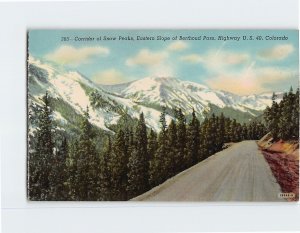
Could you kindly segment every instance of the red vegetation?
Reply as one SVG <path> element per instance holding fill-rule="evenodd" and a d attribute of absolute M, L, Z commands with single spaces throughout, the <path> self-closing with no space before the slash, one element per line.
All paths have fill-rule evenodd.
<path fill-rule="evenodd" d="M 299 157 L 284 153 L 276 152 L 266 149 L 261 151 L 269 164 L 272 171 L 277 181 L 281 187 L 283 193 L 293 193 L 295 194 L 295 198 L 288 199 L 288 200 L 293 201 L 298 201 L 299 199 Z"/>

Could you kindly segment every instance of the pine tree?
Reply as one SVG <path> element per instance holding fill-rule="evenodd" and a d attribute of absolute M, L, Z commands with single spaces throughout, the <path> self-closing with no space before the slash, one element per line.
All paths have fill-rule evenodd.
<path fill-rule="evenodd" d="M 166 168 L 164 162 L 164 157 L 165 159 L 167 153 L 166 144 L 166 139 L 167 141 L 166 134 L 166 126 L 167 128 L 165 116 L 166 115 L 165 111 L 166 109 L 167 108 L 163 107 L 160 119 L 161 128 L 158 139 L 158 148 L 152 159 L 150 160 L 149 181 L 151 187 L 153 187 L 165 181 L 166 177 Z"/>
<path fill-rule="evenodd" d="M 295 95 L 293 92 L 292 86 L 288 94 L 284 92 L 282 101 L 278 104 L 275 100 L 276 100 L 276 96 L 274 93 L 272 98 L 273 102 L 271 107 L 266 109 L 264 113 L 264 118 L 267 124 L 267 128 L 269 132 L 271 132 L 274 141 L 281 139 L 287 140 L 292 139 L 298 139 L 299 135 L 299 90 L 298 88 Z"/>
<path fill-rule="evenodd" d="M 166 119 L 166 107 L 164 106 L 162 107 L 162 111 L 161 113 L 159 123 L 160 121 L 161 127 L 160 129 L 162 133 L 165 133 L 166 131 L 167 126 Z"/>
<path fill-rule="evenodd" d="M 291 135 L 294 140 L 299 140 L 299 88 L 297 88 L 297 92 L 296 90 L 294 101 L 292 113 L 292 122 L 291 120 L 292 128 L 292 135 Z"/>
<path fill-rule="evenodd" d="M 216 146 L 218 150 L 221 150 L 223 145 L 225 141 L 225 118 L 222 112 L 220 116 L 218 119 L 217 129 L 216 136 Z"/>
<path fill-rule="evenodd" d="M 69 147 L 67 161 L 66 166 L 67 164 L 67 170 L 68 178 L 67 176 L 68 199 L 71 200 L 79 200 L 79 197 L 77 196 L 78 190 L 77 182 L 78 174 L 77 166 L 78 156 L 78 152 L 77 154 L 78 148 L 78 142 L 75 138 L 75 140 L 71 141 Z"/>
<path fill-rule="evenodd" d="M 216 151 L 215 142 L 217 130 L 217 120 L 215 114 L 212 114 L 212 115 L 208 120 L 206 128 L 206 135 L 205 135 L 207 147 L 207 156 L 213 155 L 217 150 Z"/>
<path fill-rule="evenodd" d="M 233 119 L 231 123 L 230 129 L 231 141 L 233 142 L 237 142 L 238 140 L 238 134 L 237 129 L 238 123 L 237 125 L 236 119 Z"/>
<path fill-rule="evenodd" d="M 128 184 L 127 189 L 129 198 L 136 196 L 148 190 L 149 186 L 149 158 L 147 148 L 148 147 L 147 130 L 145 122 L 143 113 L 141 113 L 136 130 L 136 145 L 129 156 L 128 169 Z"/>
<path fill-rule="evenodd" d="M 149 134 L 148 151 L 149 160 L 153 160 L 151 159 L 153 158 L 156 151 L 158 147 L 157 140 L 157 135 L 153 129 L 151 129 Z M 150 165 L 150 162 L 149 163 Z"/>
<path fill-rule="evenodd" d="M 178 111 L 177 122 L 177 154 L 175 162 L 175 165 L 176 173 L 181 171 L 185 169 L 184 156 L 185 158 L 186 148 L 186 121 L 185 117 L 182 112 L 180 108 Z"/>
<path fill-rule="evenodd" d="M 144 179 L 145 179 L 143 166 L 144 166 L 142 158 L 141 158 L 137 148 L 133 148 L 128 161 L 128 180 L 127 191 L 128 199 L 130 199 L 141 194 L 146 191 L 145 186 Z"/>
<path fill-rule="evenodd" d="M 224 141 L 228 143 L 229 142 L 231 142 L 231 119 L 229 118 L 225 118 L 225 130 Z"/>
<path fill-rule="evenodd" d="M 167 151 L 165 143 L 165 138 L 164 140 L 165 134 L 164 136 L 161 132 L 159 135 L 158 142 L 158 148 L 153 158 L 150 162 L 150 177 L 149 182 L 151 187 L 157 186 L 158 185 L 165 181 L 167 179 L 167 175 L 166 175 L 168 171 L 166 166 L 165 165 L 164 157 L 165 158 L 167 154 Z"/>
<path fill-rule="evenodd" d="M 290 102 L 291 96 L 292 95 L 290 92 L 288 96 L 286 92 L 283 97 L 283 100 L 279 103 L 278 108 L 280 108 L 280 115 L 278 115 L 279 119 L 278 120 L 278 129 L 279 127 L 278 137 L 283 139 L 287 139 L 290 135 L 290 125 L 291 119 L 292 103 Z"/>
<path fill-rule="evenodd" d="M 127 166 L 128 160 L 128 156 L 125 145 L 126 145 L 125 139 L 125 135 L 122 129 L 119 129 L 114 140 L 111 157 L 109 160 L 109 168 L 111 175 L 111 200 L 127 200 L 127 175 L 128 171 Z"/>
<path fill-rule="evenodd" d="M 187 133 L 187 151 L 185 159 L 186 167 L 189 167 L 195 164 L 199 161 L 199 155 L 200 133 L 200 123 L 196 116 L 194 109 L 193 110 L 192 115 L 192 119 L 188 126 Z"/>
<path fill-rule="evenodd" d="M 52 110 L 50 107 L 50 99 L 47 92 L 42 99 L 43 104 L 41 111 L 38 115 L 37 123 L 36 140 L 37 140 L 36 145 L 33 151 L 29 155 L 29 185 L 28 192 L 30 200 L 51 200 L 51 189 L 49 181 L 49 175 L 51 172 L 53 160 L 53 152 L 54 146 L 52 132 L 53 127 L 52 122 Z"/>
<path fill-rule="evenodd" d="M 242 140 L 248 140 L 249 139 L 248 136 L 248 129 L 246 124 L 245 122 L 242 126 L 242 133 L 241 131 L 242 136 Z"/>
<path fill-rule="evenodd" d="M 108 136 L 108 139 L 103 152 L 101 156 L 100 155 L 99 170 L 99 178 L 100 182 L 99 191 L 99 199 L 105 201 L 107 201 L 111 199 L 111 195 L 110 190 L 111 185 L 110 181 L 111 173 L 108 166 L 109 164 L 109 159 L 111 158 L 112 152 L 112 145 L 110 136 Z"/>
<path fill-rule="evenodd" d="M 61 143 L 58 148 L 53 155 L 53 159 L 51 164 L 51 168 L 49 176 L 49 182 L 51 193 L 51 199 L 54 200 L 65 200 L 67 197 L 67 184 L 66 184 L 68 176 L 66 165 L 66 161 L 68 156 L 68 144 L 66 136 L 63 136 Z"/>
<path fill-rule="evenodd" d="M 177 129 L 175 121 L 172 119 L 169 125 L 167 130 L 166 141 L 166 146 L 167 152 L 164 158 L 163 162 L 165 167 L 166 167 L 165 171 L 166 171 L 165 177 L 169 178 L 175 175 L 177 171 L 177 170 L 175 166 L 180 163 L 179 162 L 177 147 Z"/>
<path fill-rule="evenodd" d="M 89 111 L 88 107 L 85 113 L 84 112 L 84 117 L 80 125 L 80 134 L 78 142 L 78 147 L 76 153 L 77 161 L 76 172 L 77 174 L 75 180 L 76 191 L 76 195 L 79 200 L 96 200 L 99 195 L 99 173 L 98 169 L 99 165 L 99 156 L 96 151 L 95 145 L 93 140 L 95 136 L 92 130 L 92 126 L 89 121 Z"/>
<path fill-rule="evenodd" d="M 279 139 L 279 134 L 280 130 L 279 125 L 280 127 L 279 122 L 281 113 L 281 109 L 278 104 L 279 103 L 274 102 L 272 106 L 272 110 L 271 115 L 272 113 L 271 123 L 270 125 L 272 134 L 274 139 L 275 140 Z"/>
<path fill-rule="evenodd" d="M 206 117 L 201 125 L 200 132 L 200 156 L 198 156 L 202 159 L 200 161 L 205 159 L 209 157 L 208 146 L 209 145 L 208 138 L 209 137 L 208 135 L 209 121 Z"/>

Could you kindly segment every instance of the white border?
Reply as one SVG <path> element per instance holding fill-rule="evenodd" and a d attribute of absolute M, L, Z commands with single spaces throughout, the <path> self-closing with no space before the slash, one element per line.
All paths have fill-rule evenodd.
<path fill-rule="evenodd" d="M 2 228 L 3 232 L 24 232 L 37 233 L 52 232 L 58 233 L 97 232 L 166 232 L 209 231 L 235 231 L 300 230 L 300 223 L 298 219 L 300 212 L 299 204 L 252 203 L 151 203 L 120 203 L 74 202 L 26 202 L 26 195 L 26 51 L 26 29 L 43 28 L 64 29 L 68 28 L 85 29 L 89 28 L 98 29 L 298 29 L 298 0 L 234 0 L 176 1 L 108 1 L 84 3 L 79 2 L 51 3 L 0 3 L 0 94 L 1 108 L 0 113 L 1 135 L 0 142 L 1 164 L 1 198 Z"/>

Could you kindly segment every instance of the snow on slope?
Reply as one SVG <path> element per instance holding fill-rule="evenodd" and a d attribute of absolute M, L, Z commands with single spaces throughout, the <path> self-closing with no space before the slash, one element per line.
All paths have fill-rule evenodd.
<path fill-rule="evenodd" d="M 187 81 L 182 81 L 178 79 L 169 77 L 149 77 L 129 83 L 112 86 L 104 86 L 109 90 L 125 98 L 129 98 L 138 103 L 159 105 L 163 104 L 171 108 L 176 107 L 182 109 L 184 113 L 190 113 L 192 108 L 194 108 L 196 112 L 201 113 L 208 108 L 210 103 L 220 108 L 229 107 L 244 112 L 254 113 L 248 111 L 250 109 L 258 111 L 263 110 L 272 103 L 271 96 L 273 94 L 252 95 L 246 96 L 240 96 L 224 91 L 213 90 L 203 85 Z"/>
<path fill-rule="evenodd" d="M 127 109 L 127 113 L 132 117 L 138 119 L 141 112 L 143 112 L 145 120 L 146 126 L 150 127 L 156 131 L 159 131 L 160 127 L 159 119 L 160 119 L 161 112 L 155 109 L 134 103 L 132 100 L 116 96 L 112 96 L 110 97 L 116 101 L 116 102 L 120 104 L 126 109 Z M 167 115 L 166 116 L 166 120 L 167 124 L 169 124 L 172 118 L 171 116 Z"/>
<path fill-rule="evenodd" d="M 128 114 L 134 118 L 138 118 L 140 113 L 143 112 L 145 116 L 145 121 L 148 126 L 158 131 L 159 129 L 159 122 L 160 112 L 154 109 L 136 104 L 131 100 L 116 96 L 105 92 L 78 72 L 61 72 L 57 70 L 50 65 L 41 62 L 31 57 L 30 56 L 28 64 L 38 68 L 38 72 L 43 71 L 46 75 L 45 80 L 40 80 L 39 75 L 29 71 L 30 78 L 34 80 L 35 84 L 29 84 L 29 94 L 33 97 L 33 101 L 41 103 L 40 97 L 41 98 L 47 90 L 51 97 L 55 98 L 59 98 L 71 105 L 78 114 L 83 114 L 87 107 L 89 107 L 90 121 L 95 125 L 105 130 L 110 130 L 106 127 L 112 124 L 116 124 L 120 116 L 118 113 L 101 108 L 92 108 L 89 95 L 82 85 L 83 84 L 92 90 L 99 92 L 104 99 L 111 105 L 114 106 L 116 102 L 121 106 L 123 110 L 128 109 Z M 59 120 L 63 120 L 61 116 L 58 112 L 55 112 L 54 117 Z M 167 123 L 171 120 L 171 116 L 167 116 Z"/>
<path fill-rule="evenodd" d="M 89 107 L 90 121 L 95 125 L 103 129 L 108 130 L 105 125 L 105 120 L 104 113 L 101 109 L 95 110 L 90 106 L 90 102 L 89 98 L 87 94 L 80 84 L 80 82 L 90 86 L 91 84 L 86 80 L 77 72 L 70 72 L 62 74 L 49 65 L 41 63 L 41 62 L 30 57 L 29 64 L 34 65 L 39 68 L 47 72 L 47 85 L 39 83 L 39 85 L 42 85 L 44 91 L 37 96 L 40 97 L 45 94 L 46 90 L 48 91 L 51 97 L 56 98 L 60 98 L 71 105 L 78 113 L 83 114 L 87 107 Z"/>
<path fill-rule="evenodd" d="M 77 113 L 82 114 L 89 106 L 90 114 L 90 119 L 93 124 L 105 130 L 109 130 L 107 127 L 112 124 L 116 124 L 119 118 L 121 113 L 110 109 L 101 107 L 93 108 L 91 105 L 91 100 L 87 89 L 98 92 L 109 106 L 113 106 L 118 105 L 123 112 L 127 112 L 132 118 L 138 118 L 140 113 L 143 112 L 145 117 L 145 121 L 148 126 L 158 131 L 160 126 L 159 119 L 161 113 L 159 110 L 162 105 L 172 108 L 181 108 L 185 114 L 190 114 L 193 108 L 199 117 L 204 117 L 204 110 L 210 111 L 210 103 L 220 108 L 227 107 L 256 116 L 251 110 L 262 111 L 273 102 L 271 99 L 272 94 L 268 93 L 260 95 L 239 96 L 228 92 L 213 90 L 203 85 L 170 77 L 149 77 L 128 83 L 113 85 L 98 86 L 78 72 L 66 72 L 57 70 L 51 65 L 39 61 L 31 57 L 29 59 L 29 67 L 32 66 L 29 70 L 29 95 L 36 102 L 42 102 L 38 99 L 48 91 L 51 97 L 61 99 L 70 105 Z M 167 124 L 173 118 L 168 115 L 166 116 Z M 58 114 L 56 119 L 60 119 Z"/>

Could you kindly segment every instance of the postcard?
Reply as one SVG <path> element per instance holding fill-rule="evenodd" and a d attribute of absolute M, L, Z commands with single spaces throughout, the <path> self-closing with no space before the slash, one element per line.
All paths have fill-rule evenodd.
<path fill-rule="evenodd" d="M 221 202 L 290 202 L 299 200 L 299 54 L 297 30 L 45 30 L 28 30 L 27 74 L 27 198 L 31 201 L 92 201 Z"/>

